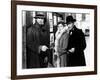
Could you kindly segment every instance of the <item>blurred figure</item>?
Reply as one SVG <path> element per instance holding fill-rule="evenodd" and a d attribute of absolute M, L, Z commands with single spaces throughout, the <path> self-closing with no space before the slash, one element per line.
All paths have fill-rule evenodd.
<path fill-rule="evenodd" d="M 26 41 L 27 55 L 27 68 L 39 68 L 46 67 L 45 61 L 46 63 L 47 61 L 47 57 L 45 56 L 47 56 L 46 52 L 48 48 L 49 44 L 48 46 L 49 36 L 48 37 L 49 34 L 47 28 L 46 27 L 48 26 L 45 26 L 45 16 L 42 14 L 38 14 L 34 17 L 35 19 L 36 20 L 34 24 L 30 26 L 27 30 L 27 37 L 26 35 L 27 39 Z"/>
<path fill-rule="evenodd" d="M 81 29 L 78 29 L 74 24 L 74 22 L 77 20 L 75 19 L 71 16 L 68 16 L 66 19 L 66 23 L 68 27 L 69 31 L 69 37 L 67 51 L 68 52 L 67 55 L 67 66 L 86 66 L 85 58 L 84 54 L 84 50 L 86 47 L 86 42 L 84 34 Z"/>

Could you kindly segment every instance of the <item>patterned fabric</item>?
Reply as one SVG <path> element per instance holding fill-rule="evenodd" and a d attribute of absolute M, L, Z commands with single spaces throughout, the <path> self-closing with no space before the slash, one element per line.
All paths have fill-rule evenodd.
<path fill-rule="evenodd" d="M 55 47 L 55 53 L 57 56 L 57 60 L 55 65 L 58 67 L 65 67 L 66 65 L 66 54 L 62 55 L 64 53 L 65 53 L 68 45 L 68 41 L 69 35 L 67 30 L 65 29 L 64 28 L 61 32 L 57 32 L 56 34 Z M 61 55 L 63 56 L 60 56 Z"/>

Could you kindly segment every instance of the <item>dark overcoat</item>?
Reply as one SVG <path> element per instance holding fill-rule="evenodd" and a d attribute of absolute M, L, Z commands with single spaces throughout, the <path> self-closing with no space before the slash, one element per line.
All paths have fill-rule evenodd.
<path fill-rule="evenodd" d="M 46 35 L 47 37 L 47 33 L 48 31 L 44 28 L 43 30 L 41 27 L 38 23 L 34 23 L 36 24 L 30 25 L 32 26 L 27 29 L 26 42 L 26 47 L 27 51 L 26 49 L 27 55 L 27 68 L 40 68 L 42 64 L 41 63 L 41 62 L 43 59 L 42 57 L 41 59 L 42 59 L 41 61 L 40 58 L 41 57 L 43 56 L 44 58 L 44 55 L 41 55 L 40 57 L 40 53 L 39 46 L 44 45 L 49 46 L 47 45 L 48 43 L 48 42 L 46 38 L 47 38 Z"/>
<path fill-rule="evenodd" d="M 70 30 L 69 37 L 67 50 L 68 52 L 71 48 L 75 48 L 75 49 L 74 53 L 68 53 L 67 56 L 67 66 L 85 66 L 86 65 L 84 53 L 84 49 L 86 48 L 86 42 L 84 34 L 81 29 L 76 28 L 76 27 L 75 25 L 71 31 Z"/>

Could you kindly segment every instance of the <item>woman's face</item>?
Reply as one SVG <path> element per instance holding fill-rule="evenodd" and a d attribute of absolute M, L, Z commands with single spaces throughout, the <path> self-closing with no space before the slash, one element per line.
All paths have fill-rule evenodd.
<path fill-rule="evenodd" d="M 59 24 L 58 26 L 58 30 L 61 31 L 63 28 L 64 27 L 63 24 Z"/>

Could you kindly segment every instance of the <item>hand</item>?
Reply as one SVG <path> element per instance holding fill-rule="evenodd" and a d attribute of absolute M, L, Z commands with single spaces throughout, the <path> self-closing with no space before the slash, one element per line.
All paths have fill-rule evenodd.
<path fill-rule="evenodd" d="M 44 52 L 48 49 L 48 47 L 44 45 L 41 47 L 41 51 L 45 51 Z"/>
<path fill-rule="evenodd" d="M 68 50 L 69 52 L 74 53 L 75 52 L 75 48 L 70 48 L 72 49 Z"/>
<path fill-rule="evenodd" d="M 47 63 L 48 61 L 48 57 L 45 57 L 44 59 L 44 63 Z"/>

